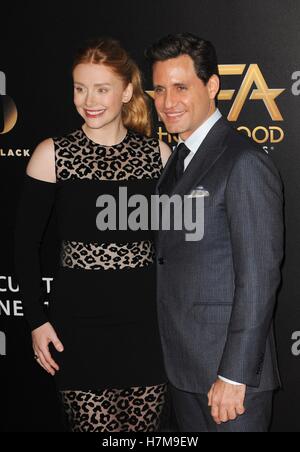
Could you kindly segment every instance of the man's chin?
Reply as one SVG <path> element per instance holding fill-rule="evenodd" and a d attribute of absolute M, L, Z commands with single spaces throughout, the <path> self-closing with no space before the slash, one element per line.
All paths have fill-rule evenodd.
<path fill-rule="evenodd" d="M 168 133 L 173 134 L 181 134 L 185 132 L 186 130 L 185 128 L 177 124 L 178 125 L 173 124 L 169 124 L 165 123 L 165 126 Z"/>

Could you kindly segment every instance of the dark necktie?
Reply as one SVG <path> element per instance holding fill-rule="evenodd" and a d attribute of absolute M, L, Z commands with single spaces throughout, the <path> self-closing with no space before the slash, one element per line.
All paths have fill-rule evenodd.
<path fill-rule="evenodd" d="M 183 143 L 180 143 L 176 151 L 177 153 L 176 173 L 176 183 L 181 178 L 184 172 L 184 162 L 186 158 L 190 153 L 190 151 L 187 146 Z"/>

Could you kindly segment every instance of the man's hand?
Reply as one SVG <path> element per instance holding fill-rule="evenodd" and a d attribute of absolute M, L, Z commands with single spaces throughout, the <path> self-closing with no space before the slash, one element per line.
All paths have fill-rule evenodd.
<path fill-rule="evenodd" d="M 219 425 L 228 421 L 233 421 L 239 416 L 245 413 L 244 403 L 246 394 L 246 385 L 240 385 L 238 386 L 230 384 L 218 379 L 216 383 L 212 387 L 208 394 L 208 406 L 211 407 L 211 413 L 213 418 L 215 422 Z"/>

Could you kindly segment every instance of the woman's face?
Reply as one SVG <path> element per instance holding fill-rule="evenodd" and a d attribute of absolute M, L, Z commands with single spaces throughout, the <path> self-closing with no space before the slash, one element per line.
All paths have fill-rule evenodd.
<path fill-rule="evenodd" d="M 97 129 L 102 128 L 120 120 L 122 112 L 122 107 L 124 103 L 128 103 L 132 97 L 132 83 L 125 87 L 123 80 L 108 67 L 101 64 L 86 63 L 77 65 L 73 71 L 74 89 L 74 103 L 78 112 L 83 118 L 87 126 L 93 129 Z"/>

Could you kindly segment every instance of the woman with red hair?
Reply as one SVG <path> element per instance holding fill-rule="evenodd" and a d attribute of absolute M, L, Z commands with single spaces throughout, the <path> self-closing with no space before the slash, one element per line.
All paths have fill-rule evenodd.
<path fill-rule="evenodd" d="M 46 140 L 39 144 L 31 158 L 26 171 L 24 187 L 19 207 L 15 235 L 16 268 L 24 301 L 25 314 L 31 327 L 34 353 L 38 364 L 55 377 L 73 431 L 117 432 L 124 431 L 157 431 L 165 398 L 166 382 L 157 320 L 154 245 L 152 231 L 109 230 L 100 232 L 96 225 L 96 201 L 101 193 L 116 197 L 120 187 L 125 187 L 132 196 L 138 194 L 150 198 L 170 153 L 168 146 L 151 137 L 151 120 L 146 98 L 142 88 L 141 75 L 137 66 L 116 40 L 100 39 L 91 43 L 79 52 L 73 65 L 74 103 L 84 122 L 82 127 L 65 136 Z M 40 302 L 40 281 L 39 246 L 51 212 L 55 208 L 61 247 L 61 257 L 49 311 L 45 313 Z"/>

